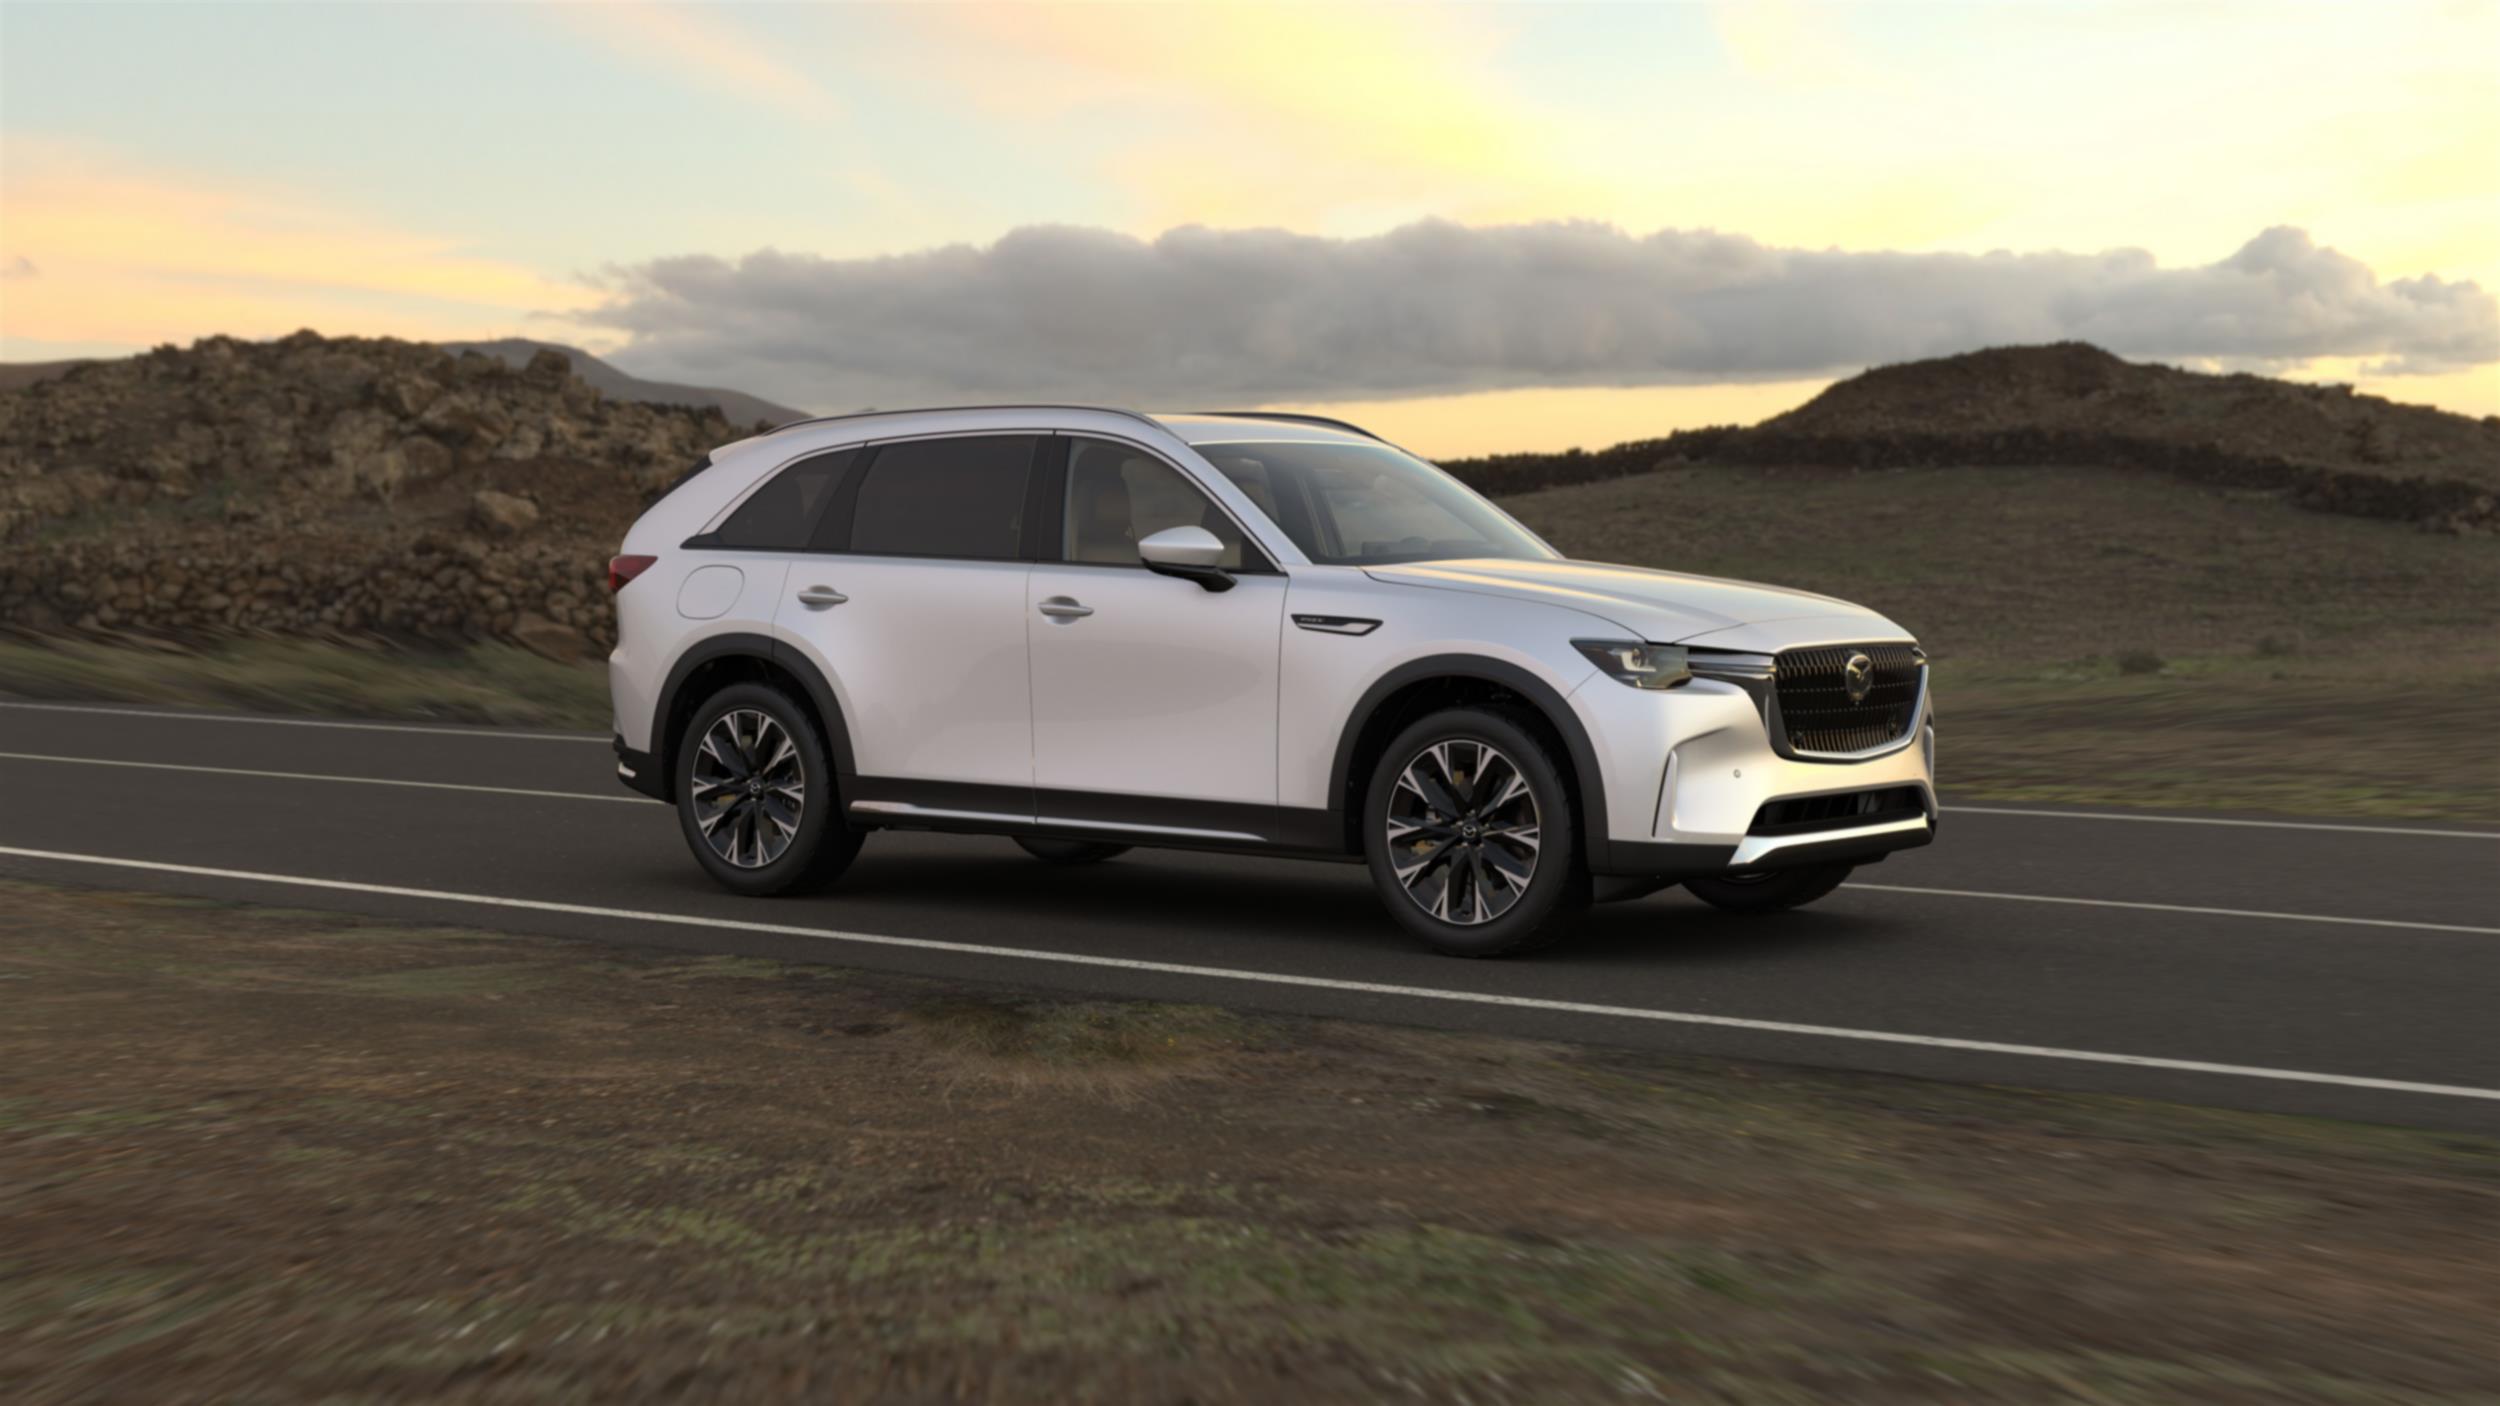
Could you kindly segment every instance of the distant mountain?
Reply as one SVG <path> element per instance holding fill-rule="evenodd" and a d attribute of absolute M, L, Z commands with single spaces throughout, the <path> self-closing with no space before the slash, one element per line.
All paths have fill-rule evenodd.
<path fill-rule="evenodd" d="M 2349 385 L 2300 383 L 2247 373 L 2209 374 L 2126 360 L 2085 342 L 1996 348 L 1875 368 L 1831 386 L 1804 405 L 1749 429 L 1756 450 L 1808 451 L 1825 444 L 1866 464 L 1932 461 L 1938 453 L 1996 445 L 2062 445 L 2058 458 L 2092 457 L 2095 446 L 2126 445 L 2155 457 L 2196 452 L 2328 469 L 2387 479 L 2430 477 L 2472 482 L 2484 492 L 2500 491 L 2500 417 L 2477 418 L 2354 392 Z"/>
<path fill-rule="evenodd" d="M 2500 417 L 2475 418 L 2356 393 L 2349 386 L 2304 384 L 2249 374 L 2214 375 L 2125 360 L 2086 343 L 2002 347 L 1880 367 L 1836 383 L 1803 406 L 1751 427 L 1708 427 L 1594 451 L 1503 455 L 1444 463 L 1445 468 L 1486 493 L 1511 493 L 1698 463 L 1867 469 L 1978 466 L 2057 466 L 2159 470 L 2219 486 L 2280 492 L 2303 507 L 2458 531 L 2500 531 Z"/>
<path fill-rule="evenodd" d="M 71 359 L 49 362 L 0 362 L 0 391 L 19 389 L 54 378 L 77 366 L 88 364 L 88 359 Z"/>
<path fill-rule="evenodd" d="M 783 406 L 739 391 L 646 380 L 632 376 L 582 350 L 565 345 L 518 338 L 489 341 L 449 342 L 438 344 L 453 355 L 472 350 L 498 359 L 518 370 L 540 350 L 554 350 L 571 360 L 575 375 L 611 398 L 657 405 L 677 405 L 718 408 L 733 426 L 743 431 L 759 423 L 778 425 L 807 417 L 807 412 Z M 0 390 L 19 389 L 56 378 L 76 366 L 93 364 L 94 358 L 43 362 L 0 362 Z"/>
<path fill-rule="evenodd" d="M 630 375 L 582 350 L 565 345 L 519 338 L 489 341 L 447 342 L 438 344 L 454 354 L 473 350 L 499 359 L 516 368 L 523 367 L 541 350 L 554 350 L 570 358 L 576 376 L 611 397 L 653 404 L 717 407 L 732 424 L 743 428 L 760 422 L 777 425 L 808 417 L 806 412 L 780 405 L 740 391 L 647 380 Z"/>

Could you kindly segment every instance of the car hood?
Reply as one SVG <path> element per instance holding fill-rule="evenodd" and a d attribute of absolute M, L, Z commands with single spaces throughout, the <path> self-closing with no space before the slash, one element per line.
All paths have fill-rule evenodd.
<path fill-rule="evenodd" d="M 1761 584 L 1641 568 L 1566 560 L 1469 559 L 1371 567 L 1366 572 L 1376 579 L 1397 584 L 1481 593 L 1549 603 L 1609 619 L 1637 638 L 1658 643 L 1703 643 L 1715 648 L 1774 650 L 1811 642 L 1908 640 L 1908 633 L 1878 613 L 1833 597 Z"/>

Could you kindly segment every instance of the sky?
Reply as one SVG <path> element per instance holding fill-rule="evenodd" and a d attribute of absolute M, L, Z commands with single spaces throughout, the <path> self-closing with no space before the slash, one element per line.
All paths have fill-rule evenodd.
<path fill-rule="evenodd" d="M 976 399 L 1073 398 L 1161 408 L 1298 405 L 1359 420 L 1431 455 L 1592 445 L 1775 413 L 1871 363 L 2076 336 L 2138 358 L 2323 380 L 2479 415 L 2500 413 L 2500 0 L 2274 3 L 1151 5 L 136 4 L 0 0 L 0 360 L 111 354 L 210 335 L 528 336 L 583 346 L 642 376 L 734 386 L 814 411 Z"/>

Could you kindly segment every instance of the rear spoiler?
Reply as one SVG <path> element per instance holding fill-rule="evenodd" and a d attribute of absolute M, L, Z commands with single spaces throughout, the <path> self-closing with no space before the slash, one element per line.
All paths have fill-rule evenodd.
<path fill-rule="evenodd" d="M 706 454 L 665 487 L 652 495 L 643 505 L 646 511 L 712 466 L 711 456 Z"/>

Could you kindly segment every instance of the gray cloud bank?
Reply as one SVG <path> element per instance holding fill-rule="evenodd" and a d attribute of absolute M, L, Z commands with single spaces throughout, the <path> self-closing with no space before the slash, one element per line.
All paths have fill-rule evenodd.
<path fill-rule="evenodd" d="M 708 255 L 664 259 L 620 272 L 596 321 L 630 335 L 624 357 L 639 373 L 724 383 L 821 409 L 962 399 L 1098 399 L 1163 406 L 1394 397 L 1516 387 L 1675 384 L 1810 376 L 1993 345 L 2081 338 L 2128 356 L 2282 366 L 2322 356 L 2374 357 L 2386 371 L 2435 372 L 2500 361 L 2500 301 L 2474 284 L 2428 276 L 2381 281 L 2368 267 L 2286 226 L 2269 229 L 2213 265 L 2164 269 L 2147 252 L 1936 254 L 1787 250 L 1720 233 L 1669 231 L 1638 237 L 1587 222 L 1472 228 L 1427 221 L 1374 237 L 1341 240 L 1266 230 L 1177 229 L 1151 241 L 1071 226 L 1018 228 L 993 244 L 851 260 L 761 251 L 732 262 Z"/>

